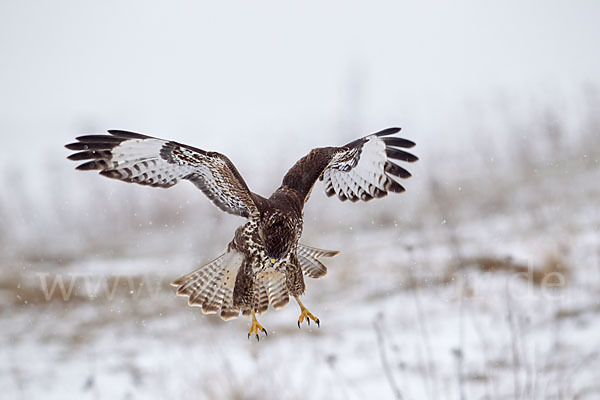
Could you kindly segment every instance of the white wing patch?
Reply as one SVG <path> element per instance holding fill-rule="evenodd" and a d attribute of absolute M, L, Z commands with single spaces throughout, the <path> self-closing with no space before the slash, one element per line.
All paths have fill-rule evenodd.
<path fill-rule="evenodd" d="M 90 135 L 78 137 L 78 142 L 67 144 L 68 149 L 81 151 L 68 156 L 73 160 L 91 160 L 79 165 L 76 169 L 89 170 L 99 170 L 102 175 L 127 182 L 165 188 L 175 185 L 181 180 L 189 180 L 202 190 L 213 203 L 224 211 L 245 217 L 257 212 L 251 193 L 243 179 L 229 159 L 220 153 L 206 151 L 178 143 L 124 131 L 109 131 L 110 135 Z"/>
<path fill-rule="evenodd" d="M 138 183 L 146 184 L 152 186 L 169 187 L 176 184 L 183 178 L 193 172 L 195 168 L 191 165 L 179 164 L 170 164 L 166 162 L 160 156 L 160 151 L 167 142 L 159 139 L 135 139 L 125 141 L 113 149 L 110 168 L 103 174 L 113 178 Z"/>
<path fill-rule="evenodd" d="M 395 164 L 390 160 L 394 159 L 411 162 L 416 161 L 416 157 L 395 147 L 411 147 L 415 144 L 405 139 L 390 137 L 380 137 L 394 132 L 387 131 L 367 136 L 344 147 L 333 157 L 331 162 L 319 178 L 325 182 L 325 191 L 328 196 L 337 195 L 342 201 L 349 200 L 354 202 L 360 200 L 367 201 L 375 198 L 384 197 L 389 192 L 401 192 L 405 189 L 392 177 L 406 178 L 411 174 L 403 168 Z"/>

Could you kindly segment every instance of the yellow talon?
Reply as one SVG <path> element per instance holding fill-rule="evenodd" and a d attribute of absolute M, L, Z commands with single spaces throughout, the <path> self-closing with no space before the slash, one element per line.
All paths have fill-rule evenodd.
<path fill-rule="evenodd" d="M 302 303 L 297 296 L 295 298 L 299 305 L 301 310 L 301 313 L 298 319 L 298 328 L 300 328 L 301 324 L 305 319 L 307 320 L 307 324 L 310 325 L 310 321 L 311 319 L 316 323 L 319 328 L 320 326 L 320 320 L 309 311 Z"/>
<path fill-rule="evenodd" d="M 268 334 L 264 327 L 257 321 L 254 310 L 251 311 L 252 316 L 252 320 L 250 329 L 248 333 L 248 337 L 249 339 L 252 334 L 254 334 L 258 342 L 260 340 L 259 337 L 259 332 L 261 331 L 266 335 L 264 336 L 268 336 Z"/>

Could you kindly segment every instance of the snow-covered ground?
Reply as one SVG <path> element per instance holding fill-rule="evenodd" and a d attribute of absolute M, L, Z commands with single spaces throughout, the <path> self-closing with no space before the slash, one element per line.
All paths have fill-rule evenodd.
<path fill-rule="evenodd" d="M 162 399 L 179 397 L 205 399 L 596 399 L 600 397 L 600 103 L 599 1 L 501 2 L 320 2 L 318 12 L 303 2 L 275 2 L 260 7 L 255 2 L 39 1 L 0 1 L 0 289 L 0 399 Z M 270 334 L 259 342 L 247 338 L 248 318 L 225 322 L 189 307 L 168 282 L 218 255 L 242 220 L 218 211 L 192 184 L 182 184 L 165 191 L 120 183 L 75 170 L 62 146 L 76 136 L 113 129 L 129 129 L 227 154 L 255 192 L 269 195 L 291 164 L 315 146 L 340 145 L 367 133 L 398 125 L 403 135 L 417 143 L 407 192 L 365 204 L 347 204 L 326 198 L 318 185 L 306 207 L 303 243 L 342 251 L 326 263 L 330 273 L 322 280 L 308 280 L 304 304 L 321 319 L 321 327 L 296 326 L 299 308 L 293 302 L 282 311 L 271 310 L 259 318 Z"/>
<path fill-rule="evenodd" d="M 583 167 L 574 166 L 568 174 L 557 174 L 554 167 L 543 168 L 531 177 L 485 184 L 479 180 L 446 182 L 434 188 L 433 203 L 403 208 L 397 204 L 410 203 L 411 190 L 401 196 L 363 205 L 339 205 L 316 191 L 306 211 L 304 243 L 343 251 L 339 256 L 326 262 L 330 273 L 322 280 L 308 280 L 304 302 L 321 321 L 321 327 L 296 326 L 299 308 L 292 302 L 282 311 L 271 310 L 259 318 L 270 334 L 259 341 L 245 338 L 250 321 L 243 317 L 228 323 L 186 305 L 186 299 L 175 296 L 168 282 L 214 256 L 227 243 L 238 219 L 206 211 L 199 220 L 140 226 L 124 231 L 121 224 L 98 250 L 67 256 L 69 245 L 45 259 L 5 256 L 0 286 L 0 359 L 0 392 L 4 398 L 101 398 L 134 399 L 158 398 L 299 399 L 399 398 L 408 399 L 596 399 L 600 394 L 600 224 L 598 178 L 600 170 L 597 159 Z M 113 245 L 125 239 L 130 247 Z M 212 210 L 207 202 L 194 206 Z M 488 188 L 505 185 L 494 192 Z"/>

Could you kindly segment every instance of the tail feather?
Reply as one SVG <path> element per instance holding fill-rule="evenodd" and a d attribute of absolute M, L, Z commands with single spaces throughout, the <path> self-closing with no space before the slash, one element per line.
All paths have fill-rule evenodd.
<path fill-rule="evenodd" d="M 202 266 L 198 269 L 187 274 L 179 278 L 170 284 L 173 286 L 178 286 L 177 295 L 184 296 L 190 296 L 203 288 L 218 270 L 225 254 L 223 254 L 210 262 Z"/>
<path fill-rule="evenodd" d="M 233 288 L 228 288 L 224 285 L 224 292 L 223 303 L 221 307 L 221 311 L 220 315 L 222 319 L 226 321 L 232 319 L 239 317 L 240 309 L 233 306 L 233 292 L 234 292 Z"/>
<path fill-rule="evenodd" d="M 327 274 L 327 267 L 317 258 L 324 257 L 333 257 L 340 253 L 338 251 L 321 249 L 299 244 L 297 250 L 298 259 L 302 270 L 305 275 L 312 278 L 321 278 Z"/>
<path fill-rule="evenodd" d="M 321 249 L 309 246 L 299 243 L 297 249 L 297 254 L 302 256 L 315 258 L 326 257 L 333 257 L 340 253 L 338 251 Z"/>
<path fill-rule="evenodd" d="M 203 312 L 213 314 L 219 312 L 222 308 L 224 301 L 224 297 L 227 291 L 222 285 L 216 292 L 214 296 L 210 300 L 206 299 L 203 304 L 202 307 Z"/>
<path fill-rule="evenodd" d="M 216 267 L 214 271 L 206 280 L 204 285 L 198 290 L 190 296 L 188 302 L 190 306 L 198 306 L 202 307 L 202 311 L 206 314 L 208 310 L 204 310 L 204 304 L 206 300 L 210 300 L 218 290 L 218 284 L 222 278 L 223 274 L 221 268 Z"/>
<path fill-rule="evenodd" d="M 196 281 L 196 284 L 191 285 L 195 288 L 194 292 L 189 295 L 188 304 L 191 306 L 198 306 L 202 307 L 202 304 L 206 298 L 208 296 L 212 294 L 212 289 L 219 277 L 220 273 L 220 265 L 212 266 L 212 271 L 199 279 L 202 279 L 202 281 Z"/>
<path fill-rule="evenodd" d="M 305 275 L 311 278 L 321 278 L 327 274 L 327 267 L 317 259 L 315 258 L 301 256 L 297 256 L 302 270 Z"/>
<path fill-rule="evenodd" d="M 263 281 L 265 280 L 261 280 L 259 284 L 258 292 L 257 313 L 261 314 L 267 311 L 269 304 L 269 294 L 267 288 L 267 284 Z"/>
<path fill-rule="evenodd" d="M 205 293 L 198 298 L 204 297 L 201 305 L 203 313 L 208 314 L 213 314 L 220 310 L 223 301 L 222 294 L 223 285 L 221 283 L 224 277 L 224 269 L 222 269 L 201 292 Z"/>
<path fill-rule="evenodd" d="M 189 306 L 198 306 L 202 308 L 202 312 L 208 314 L 213 314 L 221 310 L 221 317 L 225 320 L 236 318 L 239 314 L 239 309 L 233 306 L 233 288 L 237 272 L 243 261 L 243 255 L 234 250 L 226 253 L 196 270 L 177 279 L 171 285 L 178 286 L 177 295 L 189 297 L 188 302 Z"/>
<path fill-rule="evenodd" d="M 187 296 L 189 305 L 201 307 L 203 313 L 209 314 L 220 313 L 221 319 L 228 320 L 238 317 L 240 312 L 239 307 L 233 307 L 233 295 L 236 276 L 238 271 L 244 260 L 243 254 L 232 249 L 199 268 L 175 280 L 172 285 L 178 287 L 176 295 Z M 270 304 L 276 309 L 280 309 L 288 305 L 289 299 L 285 273 L 279 273 L 261 278 L 255 293 L 257 306 L 256 311 L 259 315 L 266 312 Z M 332 257 L 340 253 L 332 250 L 325 250 L 299 244 L 297 251 L 298 259 L 302 270 L 305 275 L 312 278 L 320 278 L 327 274 L 327 269 L 318 258 L 323 257 Z M 242 311 L 244 315 L 250 314 L 250 309 Z"/>
<path fill-rule="evenodd" d="M 286 284 L 286 276 L 282 273 L 276 276 L 269 279 L 267 288 L 268 296 L 270 302 L 275 309 L 280 309 L 284 307 L 288 304 L 289 300 L 289 296 Z"/>

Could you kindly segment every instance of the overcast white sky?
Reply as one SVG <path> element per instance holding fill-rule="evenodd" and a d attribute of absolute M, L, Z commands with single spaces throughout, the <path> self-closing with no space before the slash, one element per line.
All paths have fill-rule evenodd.
<path fill-rule="evenodd" d="M 378 1 L 227 2 L 173 1 L 29 1 L 3 0 L 0 4 L 0 130 L 3 140 L 3 159 L 12 161 L 28 152 L 55 151 L 56 157 L 67 155 L 60 147 L 76 135 L 113 128 L 128 129 L 187 142 L 199 147 L 226 152 L 242 169 L 265 158 L 256 142 L 272 141 L 266 158 L 285 143 L 293 144 L 299 156 L 317 145 L 336 144 L 391 125 L 403 125 L 406 135 L 420 142 L 422 151 L 445 143 L 444 137 L 455 136 L 461 127 L 441 128 L 463 121 L 455 116 L 465 112 L 465 104 L 489 99 L 497 91 L 528 97 L 570 93 L 586 82 L 600 83 L 600 1 Z"/>

